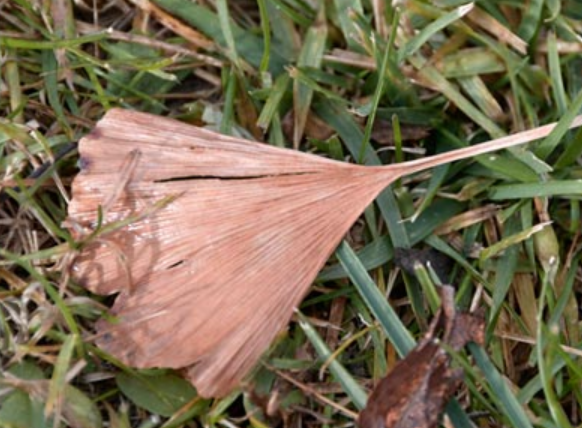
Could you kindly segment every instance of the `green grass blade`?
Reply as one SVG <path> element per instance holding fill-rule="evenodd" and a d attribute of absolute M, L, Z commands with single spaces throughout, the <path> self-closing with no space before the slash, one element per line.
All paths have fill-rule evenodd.
<path fill-rule="evenodd" d="M 274 85 L 270 88 L 269 95 L 261 112 L 257 121 L 257 126 L 264 130 L 268 129 L 273 119 L 278 112 L 282 100 L 285 95 L 290 79 L 289 74 L 281 74 L 275 81 Z"/>
<path fill-rule="evenodd" d="M 227 47 L 227 42 L 223 33 L 218 15 L 205 7 L 190 1 L 174 0 L 155 0 L 156 4 L 180 18 L 212 39 L 221 46 Z M 262 61 L 264 49 L 264 42 L 262 38 L 248 31 L 233 23 L 229 23 L 229 27 L 236 44 L 238 55 L 252 65 L 258 67 Z M 285 56 L 286 52 L 281 52 L 276 45 L 272 47 L 270 58 L 270 71 L 275 77 L 284 71 L 284 66 L 289 62 Z"/>
<path fill-rule="evenodd" d="M 379 322 L 382 328 L 401 356 L 406 355 L 414 346 L 414 340 L 395 312 L 386 300 L 386 297 L 382 295 L 357 256 L 347 242 L 343 241 L 336 251 L 336 255 L 353 283 L 371 311 Z"/>
<path fill-rule="evenodd" d="M 426 60 L 410 56 L 409 60 L 412 64 L 427 81 L 436 86 L 442 94 L 455 104 L 469 117 L 486 131 L 487 131 L 492 138 L 498 138 L 506 135 L 493 121 L 477 108 L 464 96 L 435 68 L 431 65 L 427 64 Z"/>
<path fill-rule="evenodd" d="M 464 91 L 481 111 L 486 115 L 494 119 L 498 119 L 502 118 L 504 113 L 501 107 L 481 77 L 477 76 L 470 76 L 468 77 L 459 78 L 458 81 Z"/>
<path fill-rule="evenodd" d="M 443 58 L 437 65 L 446 79 L 470 77 L 494 73 L 502 73 L 506 71 L 506 65 L 496 53 L 487 48 L 480 47 L 464 49 L 452 53 Z"/>
<path fill-rule="evenodd" d="M 358 163 L 363 163 L 366 149 L 370 143 L 370 139 L 378 108 L 381 98 L 384 93 L 384 88 L 385 82 L 388 77 L 386 74 L 388 63 L 392 53 L 394 40 L 396 35 L 396 23 L 399 15 L 396 11 L 394 15 L 393 24 L 393 31 L 391 31 L 390 38 L 384 50 L 377 76 L 378 74 L 378 81 L 373 96 L 370 108 L 370 112 L 368 116 L 364 133 L 364 138 L 359 151 L 357 159 Z M 378 47 L 378 41 L 373 45 Z"/>
<path fill-rule="evenodd" d="M 493 200 L 518 199 L 540 197 L 545 197 L 565 195 L 582 195 L 582 182 L 579 180 L 553 180 L 547 182 L 531 183 L 513 184 L 493 186 L 490 192 L 490 198 Z"/>
<path fill-rule="evenodd" d="M 232 131 L 235 121 L 234 113 L 235 107 L 235 96 L 237 88 L 237 81 L 235 69 L 231 68 L 227 75 L 226 80 L 225 101 L 224 103 L 222 119 L 220 123 L 220 131 L 228 135 L 232 135 Z"/>
<path fill-rule="evenodd" d="M 391 185 L 381 192 L 377 198 L 379 207 L 383 217 L 386 221 L 386 225 L 389 231 L 393 246 L 397 248 L 410 248 L 411 244 L 399 206 L 393 191 L 394 187 L 395 186 Z"/>
<path fill-rule="evenodd" d="M 358 28 L 353 16 L 354 13 L 361 15 L 365 14 L 360 0 L 334 0 L 335 9 L 337 10 L 340 26 L 343 36 L 348 46 L 355 51 L 360 51 L 361 47 L 357 38 Z"/>
<path fill-rule="evenodd" d="M 216 4 L 220 26 L 227 48 L 227 55 L 235 66 L 239 69 L 242 67 L 236 46 L 236 44 L 231 26 L 232 24 L 226 0 L 217 0 Z"/>
<path fill-rule="evenodd" d="M 512 233 L 509 235 L 505 235 L 503 239 L 482 250 L 479 257 L 481 262 L 485 261 L 501 254 L 505 255 L 505 251 L 513 246 L 531 238 L 535 234 L 542 231 L 550 223 L 541 223 L 533 226 L 521 231 L 517 231 L 516 224 L 512 221 L 508 221 L 506 225 L 505 234 Z"/>
<path fill-rule="evenodd" d="M 322 4 L 318 17 L 308 31 L 297 62 L 297 67 L 312 67 L 317 69 L 321 66 L 325 45 L 327 38 L 327 26 L 323 18 L 324 14 L 324 5 Z M 297 148 L 303 136 L 308 115 L 310 114 L 313 95 L 313 89 L 296 80 L 294 82 L 294 115 L 293 146 Z"/>
<path fill-rule="evenodd" d="M 532 0 L 526 5 L 522 4 L 525 13 L 517 31 L 518 36 L 528 42 L 531 42 L 534 37 L 537 33 L 542 22 L 543 16 L 542 17 L 544 2 L 544 0 Z"/>
<path fill-rule="evenodd" d="M 564 151 L 557 160 L 555 164 L 555 169 L 560 169 L 573 164 L 582 156 L 582 127 L 576 131 L 576 132 L 571 142 L 569 142 Z"/>
<path fill-rule="evenodd" d="M 42 63 L 45 87 L 49 101 L 56 114 L 60 124 L 68 130 L 68 134 L 72 139 L 72 132 L 69 128 L 65 115 L 62 103 L 59 97 L 58 82 L 58 67 L 57 60 L 54 53 L 49 50 L 44 50 L 42 53 Z"/>
<path fill-rule="evenodd" d="M 519 248 L 516 246 L 519 240 L 513 239 L 518 233 L 519 222 L 513 215 L 504 225 L 504 235 L 508 236 L 499 242 L 507 241 L 507 243 L 504 247 L 503 256 L 495 261 L 495 279 L 493 289 L 493 301 L 489 315 L 490 321 L 488 325 L 487 337 L 491 337 L 493 330 L 497 324 L 497 319 L 505 302 L 510 289 L 517 266 L 519 252 Z"/>
<path fill-rule="evenodd" d="M 334 358 L 328 365 L 330 371 L 336 379 L 341 384 L 343 389 L 357 408 L 362 409 L 366 406 L 367 395 L 346 369 Z M 298 312 L 299 324 L 302 329 L 314 347 L 319 356 L 323 361 L 327 361 L 332 357 L 332 353 L 326 344 L 316 331 L 302 314 Z"/>
<path fill-rule="evenodd" d="M 302 27 L 308 27 L 312 22 L 313 16 L 313 12 L 310 7 L 304 7 L 298 6 L 297 8 L 293 8 L 287 1 L 281 0 L 269 0 L 281 13 L 288 17 L 292 22 Z"/>
<path fill-rule="evenodd" d="M 556 148 L 560 143 L 568 131 L 569 125 L 580 112 L 582 109 L 582 91 L 580 91 L 572 102 L 568 110 L 559 120 L 557 125 L 548 136 L 539 144 L 535 150 L 535 153 L 540 159 L 545 160 Z"/>
<path fill-rule="evenodd" d="M 67 335 L 63 343 L 58 356 L 50 383 L 45 408 L 45 414 L 54 414 L 55 410 L 59 409 L 62 405 L 65 398 L 66 378 L 67 372 L 71 364 L 76 341 L 78 340 L 78 335 Z"/>
<path fill-rule="evenodd" d="M 511 391 L 505 380 L 497 370 L 490 360 L 486 352 L 481 347 L 474 343 L 470 343 L 468 347 L 477 364 L 485 376 L 492 391 L 493 397 L 491 397 L 503 411 L 506 416 L 514 428 L 534 428 L 524 411 L 521 405 Z"/>
<path fill-rule="evenodd" d="M 108 38 L 107 32 L 99 32 L 94 34 L 77 38 L 45 41 L 22 39 L 4 36 L 0 37 L 0 47 L 5 47 L 19 49 L 42 50 L 51 50 L 63 48 L 77 47 L 84 44 L 98 42 Z"/>
<path fill-rule="evenodd" d="M 259 71 L 261 74 L 266 73 L 269 67 L 269 63 L 271 46 L 271 32 L 268 12 L 267 9 L 266 0 L 258 0 L 257 4 L 258 4 L 260 15 L 261 21 L 262 37 L 264 42 L 263 55 L 259 67 Z"/>
<path fill-rule="evenodd" d="M 554 32 L 550 32 L 547 42 L 548 52 L 548 61 L 551 83 L 552 93 L 557 110 L 556 112 L 559 118 L 566 113 L 568 102 L 565 89 L 561 71 L 560 57 L 558 52 L 556 36 Z"/>
<path fill-rule="evenodd" d="M 560 327 L 558 323 L 552 323 L 546 326 L 544 323 L 544 314 L 546 310 L 546 297 L 550 292 L 554 285 L 552 283 L 555 275 L 545 275 L 542 284 L 542 288 L 540 294 L 537 318 L 538 322 L 538 328 L 536 334 L 536 350 L 537 362 L 541 382 L 551 415 L 556 425 L 562 428 L 571 428 L 571 425 L 558 398 L 554 389 L 553 380 L 551 373 L 551 368 L 559 351 L 559 345 Z M 558 268 L 557 263 L 553 269 Z"/>
<path fill-rule="evenodd" d="M 416 52 L 427 43 L 430 38 L 464 16 L 472 10 L 474 6 L 474 3 L 467 3 L 443 15 L 425 27 L 412 38 L 406 42 L 402 49 L 399 50 L 398 55 L 398 63 L 400 63 Z"/>

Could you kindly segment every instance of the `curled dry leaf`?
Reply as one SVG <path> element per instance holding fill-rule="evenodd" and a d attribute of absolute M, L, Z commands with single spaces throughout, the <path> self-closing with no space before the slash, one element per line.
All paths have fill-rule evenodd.
<path fill-rule="evenodd" d="M 413 350 L 391 370 L 389 374 L 379 382 L 370 396 L 366 407 L 359 415 L 358 422 L 359 428 L 428 428 L 437 427 L 445 406 L 459 386 L 462 379 L 462 370 L 450 368 L 450 357 L 439 344 L 439 340 L 455 350 L 459 350 L 469 341 L 484 343 L 485 324 L 483 316 L 455 312 L 453 287 L 447 286 L 441 287 L 442 307 L 431 324 L 429 331 Z M 443 332 L 440 339 L 439 332 Z"/>
<path fill-rule="evenodd" d="M 79 240 L 98 227 L 99 206 L 108 231 L 85 245 L 73 269 L 74 277 L 89 289 L 100 294 L 119 294 L 111 311 L 117 321 L 100 320 L 98 345 L 130 366 L 161 367 L 183 368 L 202 396 L 220 396 L 230 392 L 251 369 L 276 335 L 283 329 L 321 267 L 354 221 L 383 188 L 400 176 L 456 160 L 519 144 L 549 133 L 551 126 L 428 158 L 382 167 L 367 167 L 336 162 L 311 155 L 221 135 L 169 119 L 114 108 L 79 144 L 82 169 L 75 179 L 67 224 Z"/>

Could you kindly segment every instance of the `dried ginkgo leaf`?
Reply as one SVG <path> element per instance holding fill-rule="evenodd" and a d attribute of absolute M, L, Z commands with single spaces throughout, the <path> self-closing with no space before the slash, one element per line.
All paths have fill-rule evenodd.
<path fill-rule="evenodd" d="M 462 379 L 462 370 L 450 368 L 450 357 L 439 344 L 439 341 L 448 345 L 451 349 L 458 350 L 471 340 L 482 345 L 484 341 L 485 321 L 482 316 L 456 312 L 454 306 L 454 289 L 449 286 L 441 286 L 442 307 L 435 317 L 427 334 L 408 355 L 394 366 L 389 374 L 378 383 L 368 400 L 366 407 L 359 415 L 358 424 L 359 428 L 437 428 L 443 409 L 459 386 Z M 439 340 L 439 334 L 442 330 L 442 335 Z"/>
<path fill-rule="evenodd" d="M 551 131 L 549 126 L 488 143 L 401 164 L 382 167 L 363 167 L 230 137 L 168 119 L 113 108 L 79 144 L 82 168 L 74 182 L 67 226 L 81 239 L 100 225 L 107 225 L 102 233 L 83 248 L 72 273 L 87 288 L 99 294 L 119 293 L 111 312 L 118 319 L 98 322 L 98 345 L 130 366 L 183 368 L 202 396 L 220 396 L 230 392 L 254 365 L 276 335 L 284 328 L 315 276 L 354 221 L 383 188 L 402 175 L 539 138 Z"/>

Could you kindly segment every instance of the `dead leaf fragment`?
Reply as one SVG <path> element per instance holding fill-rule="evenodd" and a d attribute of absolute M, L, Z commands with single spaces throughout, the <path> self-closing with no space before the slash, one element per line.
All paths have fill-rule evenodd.
<path fill-rule="evenodd" d="M 450 357 L 440 345 L 440 340 L 455 350 L 460 350 L 468 341 L 483 342 L 485 322 L 483 317 L 464 313 L 456 313 L 454 306 L 454 289 L 449 286 L 443 286 L 441 290 L 443 306 L 436 316 L 423 340 L 380 381 L 370 396 L 366 408 L 359 414 L 358 423 L 359 428 L 430 428 L 437 427 L 444 408 L 462 381 L 462 371 L 450 367 Z M 438 333 L 442 331 L 442 338 L 438 338 Z"/>

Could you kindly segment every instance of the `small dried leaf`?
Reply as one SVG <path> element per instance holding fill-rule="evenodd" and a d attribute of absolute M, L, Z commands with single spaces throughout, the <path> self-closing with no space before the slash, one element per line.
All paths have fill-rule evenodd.
<path fill-rule="evenodd" d="M 359 428 L 430 428 L 437 427 L 444 408 L 458 387 L 462 378 L 462 370 L 450 369 L 450 356 L 440 347 L 437 335 L 441 329 L 443 333 L 441 340 L 455 350 L 462 348 L 468 341 L 483 342 L 485 322 L 483 317 L 467 314 L 457 314 L 454 309 L 453 289 L 449 286 L 442 286 L 443 306 L 431 324 L 429 331 L 422 341 L 381 380 L 370 396 L 366 407 L 360 414 L 358 422 Z"/>

